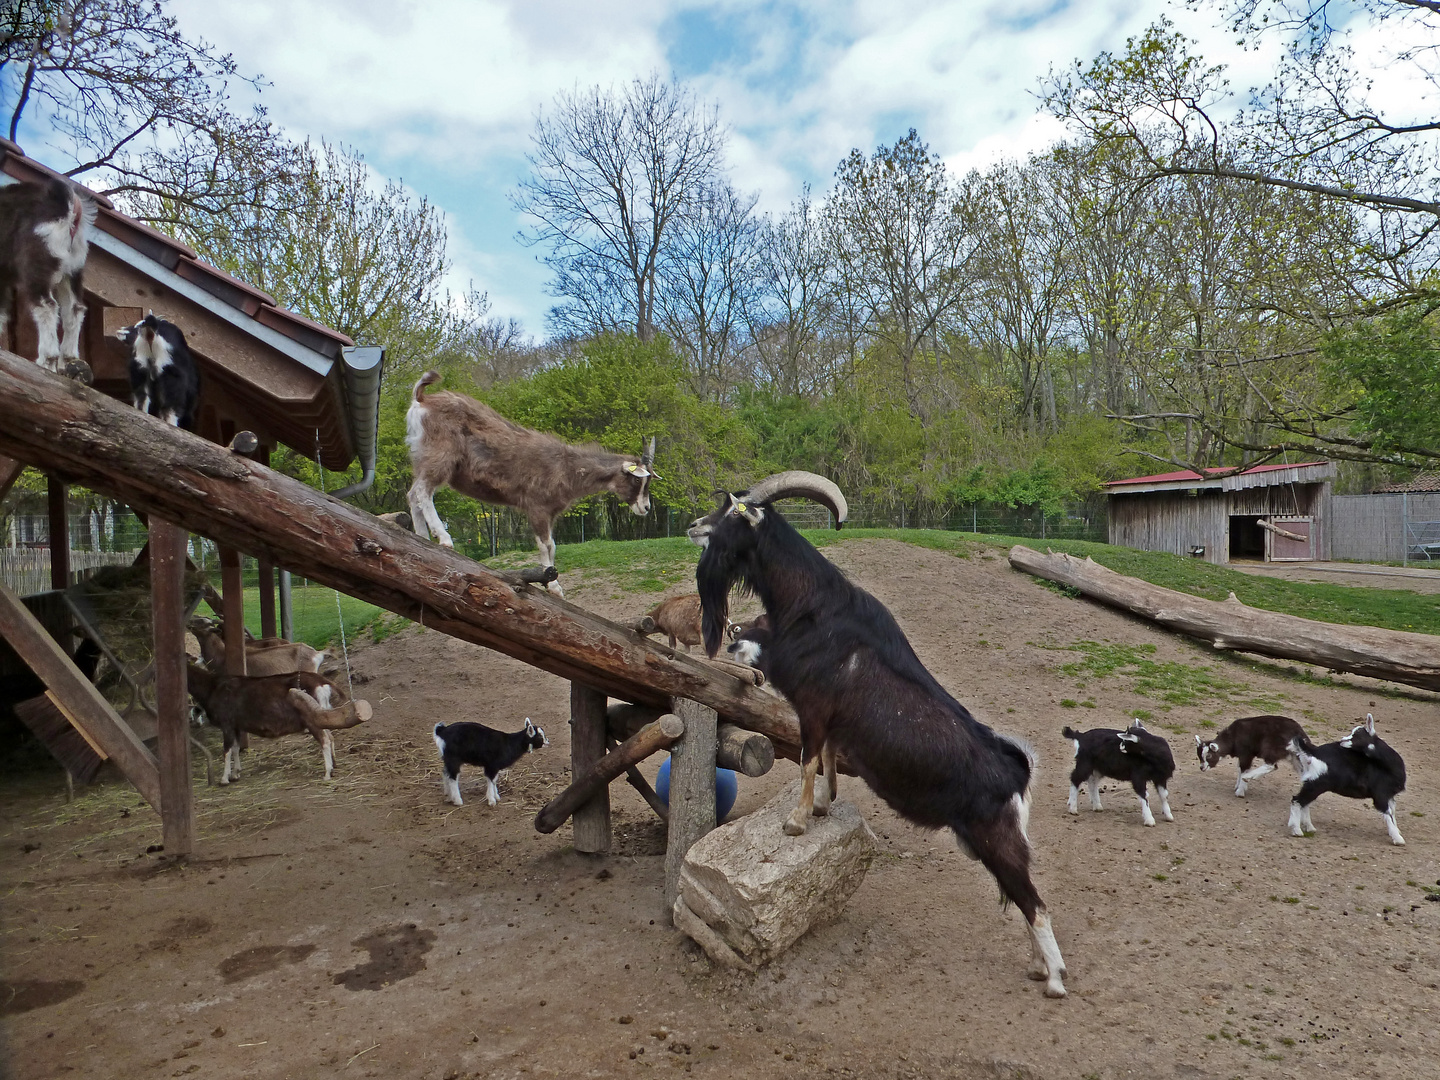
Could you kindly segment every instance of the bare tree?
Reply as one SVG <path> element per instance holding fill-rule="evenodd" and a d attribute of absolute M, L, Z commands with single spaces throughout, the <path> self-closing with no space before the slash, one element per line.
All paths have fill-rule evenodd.
<path fill-rule="evenodd" d="M 683 206 L 717 175 L 724 141 L 715 108 L 698 103 L 686 89 L 652 74 L 618 90 L 597 87 L 560 95 L 551 114 L 538 116 L 528 159 L 533 169 L 513 197 L 514 204 L 533 224 L 519 235 L 524 242 L 549 248 L 542 258 L 555 274 L 550 291 L 564 301 L 551 314 L 557 331 L 579 334 L 629 327 L 645 342 L 656 332 L 658 277 L 665 249 Z"/>
<path fill-rule="evenodd" d="M 218 213 L 255 199 L 256 162 L 264 161 L 270 174 L 286 171 L 287 150 L 259 105 L 243 116 L 230 110 L 232 83 L 261 86 L 258 77 L 240 75 L 233 58 L 202 41 L 186 38 L 158 0 L 11 0 L 0 15 L 0 84 L 7 102 L 9 138 L 48 133 L 51 150 L 74 163 L 63 170 L 130 204 L 140 197 L 164 195 L 171 203 Z"/>
<path fill-rule="evenodd" d="M 660 301 L 664 327 L 691 368 L 698 397 L 718 400 L 736 379 L 735 357 L 743 341 L 746 309 L 753 306 L 759 256 L 759 224 L 753 213 L 756 196 L 740 196 L 727 181 L 717 181 L 707 184 L 689 200 L 678 218 L 660 265 Z"/>

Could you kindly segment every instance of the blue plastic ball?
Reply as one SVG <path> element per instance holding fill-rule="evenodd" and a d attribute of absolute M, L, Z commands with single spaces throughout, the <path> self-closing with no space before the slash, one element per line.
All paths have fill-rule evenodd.
<path fill-rule="evenodd" d="M 737 774 L 732 770 L 716 768 L 716 821 L 723 821 L 733 807 L 738 794 L 738 783 Z M 655 790 L 661 801 L 668 806 L 671 760 L 668 756 L 659 769 L 655 786 Z"/>

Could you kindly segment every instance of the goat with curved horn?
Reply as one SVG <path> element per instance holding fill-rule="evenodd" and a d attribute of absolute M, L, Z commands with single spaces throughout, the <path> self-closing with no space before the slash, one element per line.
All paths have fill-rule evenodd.
<path fill-rule="evenodd" d="M 755 524 L 764 516 L 762 505 L 788 498 L 808 498 L 825 506 L 834 517 L 836 528 L 842 527 L 848 516 L 848 504 L 838 486 L 823 476 L 802 470 L 792 470 L 773 475 L 755 483 L 747 490 L 738 494 L 720 490 L 714 493 L 721 498 L 720 506 L 710 514 L 694 520 L 686 533 L 692 542 L 704 547 L 711 532 L 729 513 L 745 513 Z"/>

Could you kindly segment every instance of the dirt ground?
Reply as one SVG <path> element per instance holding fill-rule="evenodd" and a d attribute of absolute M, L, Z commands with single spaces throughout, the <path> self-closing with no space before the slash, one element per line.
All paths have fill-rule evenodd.
<path fill-rule="evenodd" d="M 883 851 L 842 915 L 754 977 L 722 973 L 666 923 L 661 907 L 663 828 L 626 784 L 612 787 L 617 849 L 604 858 L 576 855 L 566 827 L 547 837 L 533 831 L 533 813 L 567 781 L 567 684 L 496 654 L 420 630 L 351 648 L 357 693 L 375 704 L 375 720 L 339 737 L 339 772 L 328 785 L 309 741 L 255 742 L 242 781 L 227 789 L 199 787 L 199 854 L 179 866 L 146 849 L 160 842 L 158 820 L 123 783 L 104 784 L 67 805 L 57 776 L 0 787 L 4 1040 L 13 1077 L 414 1078 L 637 1076 L 683 1072 L 715 1077 L 1432 1077 L 1440 1075 L 1440 908 L 1423 889 L 1440 879 L 1440 737 L 1434 696 L 1215 654 L 1025 577 L 996 555 L 961 558 L 875 539 L 826 549 L 838 564 L 891 607 L 925 663 L 983 721 L 1031 740 L 1041 753 L 1031 824 L 1037 878 L 1068 964 L 1070 997 L 1051 1002 L 1023 975 L 1030 948 L 1018 913 L 1000 910 L 993 881 L 945 836 L 909 828 L 848 777 L 840 786 L 873 825 Z M 1316 741 L 1337 737 L 1368 709 L 1410 767 L 1399 820 L 1409 846 L 1392 847 L 1374 810 L 1330 795 L 1315 806 L 1316 837 L 1292 840 L 1284 828 L 1295 781 L 1288 769 L 1254 782 L 1246 800 L 1233 797 L 1234 771 L 1198 772 L 1190 733 L 1275 706 L 1302 720 Z M 1104 813 L 1065 814 L 1070 752 L 1060 726 L 1119 726 L 1141 709 L 1172 742 L 1179 767 L 1171 789 L 1176 822 L 1143 829 L 1133 796 L 1107 783 Z M 473 718 L 514 730 L 530 715 L 553 741 L 502 779 L 500 805 L 489 808 L 474 774 L 462 774 L 463 809 L 443 802 L 430 725 Z M 634 616 L 654 602 L 597 579 L 568 586 L 572 600 L 611 616 Z M 1149 676 L 1064 666 L 1153 644 Z M 797 771 L 783 760 L 766 778 L 743 780 L 736 815 L 756 807 Z"/>

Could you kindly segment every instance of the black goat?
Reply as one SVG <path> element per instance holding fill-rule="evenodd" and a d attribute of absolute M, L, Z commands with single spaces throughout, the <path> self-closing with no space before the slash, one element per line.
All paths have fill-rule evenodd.
<path fill-rule="evenodd" d="M 1071 774 L 1068 812 L 1078 814 L 1079 784 L 1087 783 L 1091 811 L 1102 810 L 1099 794 L 1099 778 L 1103 776 L 1131 783 L 1139 801 L 1143 824 L 1148 827 L 1157 824 L 1148 804 L 1146 792 L 1147 783 L 1153 783 L 1160 801 L 1162 817 L 1169 822 L 1174 820 L 1168 801 L 1168 784 L 1176 769 L 1173 754 L 1167 740 L 1146 730 L 1138 718 L 1125 730 L 1099 729 L 1077 732 L 1067 726 L 1062 729 L 1063 737 L 1072 741 L 1075 747 L 1075 764 Z"/>
<path fill-rule="evenodd" d="M 1245 797 L 1247 782 L 1276 770 L 1277 763 L 1288 758 L 1299 773 L 1301 767 L 1296 750 L 1313 746 L 1302 726 L 1292 718 L 1276 715 L 1263 715 L 1239 718 L 1223 729 L 1209 743 L 1195 735 L 1197 757 L 1203 772 L 1216 767 L 1222 757 L 1233 756 L 1237 758 L 1239 772 L 1235 793 L 1237 797 Z M 1261 759 L 1261 765 L 1251 766 L 1256 758 Z"/>
<path fill-rule="evenodd" d="M 526 717 L 523 731 L 507 733 L 474 722 L 440 723 L 435 725 L 433 736 L 442 761 L 442 786 L 450 802 L 457 806 L 463 805 L 458 782 L 461 766 L 467 764 L 483 768 L 487 781 L 487 804 L 494 807 L 499 801 L 498 776 L 525 754 L 549 745 L 548 737 Z"/>
<path fill-rule="evenodd" d="M 1300 749 L 1298 755 L 1301 766 L 1302 785 L 1292 802 L 1288 825 L 1293 837 L 1316 832 L 1310 817 L 1310 806 L 1322 793 L 1331 792 L 1350 798 L 1371 800 L 1384 819 L 1390 840 L 1397 846 L 1405 843 L 1395 819 L 1395 799 L 1406 787 L 1406 769 L 1400 754 L 1376 736 L 1373 715 L 1367 714 L 1365 722 L 1355 727 L 1349 735 L 1335 742 Z"/>
<path fill-rule="evenodd" d="M 1047 996 L 1063 997 L 1065 968 L 1045 907 L 1029 876 L 1030 849 L 1027 834 L 1033 754 L 1026 746 L 976 721 L 924 668 L 890 612 L 871 595 L 854 585 L 784 520 L 771 503 L 787 497 L 808 497 L 829 507 L 839 524 L 846 520 L 845 498 L 833 484 L 814 474 L 793 472 L 771 477 L 741 494 L 725 494 L 717 510 L 693 524 L 688 535 L 705 548 L 697 568 L 706 651 L 714 657 L 727 628 L 729 593 L 737 584 L 759 596 L 769 621 L 771 639 L 762 647 L 766 673 L 794 707 L 800 722 L 803 783 L 800 803 L 784 827 L 791 834 L 803 832 L 817 806 L 813 784 L 823 758 L 827 778 L 833 775 L 833 753 L 840 750 L 865 782 L 901 816 L 924 827 L 953 829 L 962 849 L 993 872 L 1005 900 L 1016 903 L 1028 922 L 1033 947 L 1030 977 L 1046 981 Z"/>
<path fill-rule="evenodd" d="M 117 337 L 131 349 L 129 373 L 134 408 L 186 430 L 193 430 L 199 393 L 198 367 L 180 329 L 170 322 L 158 318 L 151 312 L 140 322 L 121 331 Z"/>

